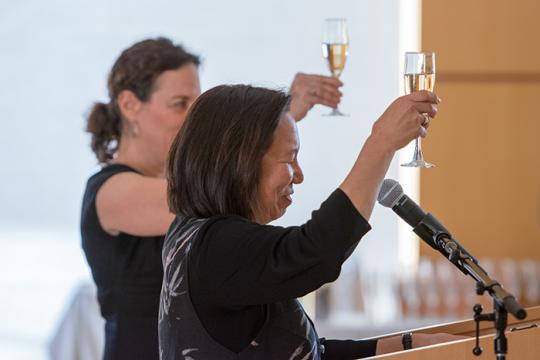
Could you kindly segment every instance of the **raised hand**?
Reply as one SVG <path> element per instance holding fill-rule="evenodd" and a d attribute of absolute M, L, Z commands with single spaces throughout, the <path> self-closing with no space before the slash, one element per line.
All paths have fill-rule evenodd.
<path fill-rule="evenodd" d="M 319 104 L 335 108 L 337 107 L 341 99 L 342 94 L 339 89 L 343 84 L 340 80 L 335 77 L 301 73 L 297 73 L 294 78 L 290 90 L 291 98 L 290 113 L 297 122 L 305 117 L 307 113 L 314 105 Z"/>
<path fill-rule="evenodd" d="M 434 93 L 427 91 L 419 91 L 411 94 L 400 97 L 393 102 L 373 125 L 372 135 L 379 138 L 384 139 L 385 143 L 394 151 L 399 150 L 418 136 L 425 137 L 427 133 L 427 129 L 429 122 L 423 114 L 426 114 L 433 119 L 437 115 L 439 99 Z"/>

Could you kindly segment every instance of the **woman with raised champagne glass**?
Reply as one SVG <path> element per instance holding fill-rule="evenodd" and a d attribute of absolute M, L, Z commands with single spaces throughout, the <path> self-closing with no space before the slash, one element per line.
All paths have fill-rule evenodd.
<path fill-rule="evenodd" d="M 402 345 L 401 335 L 377 340 L 326 340 L 318 337 L 315 327 L 296 298 L 303 296 L 336 279 L 343 263 L 370 229 L 369 221 L 378 190 L 395 152 L 417 136 L 425 136 L 422 113 L 436 116 L 437 97 L 433 93 L 424 91 L 401 97 L 392 103 L 375 124 L 347 177 L 304 225 L 289 227 L 267 225 L 282 216 L 293 201 L 294 186 L 302 184 L 304 177 L 297 158 L 300 146 L 295 123 L 289 112 L 290 97 L 282 92 L 244 85 L 216 87 L 202 94 L 193 105 L 182 130 L 174 140 L 168 162 L 168 202 L 176 217 L 166 236 L 163 253 L 164 273 L 159 320 L 160 360 L 201 359 L 237 360 L 310 359 L 352 359 L 427 345 L 460 338 L 445 334 L 414 334 Z"/>

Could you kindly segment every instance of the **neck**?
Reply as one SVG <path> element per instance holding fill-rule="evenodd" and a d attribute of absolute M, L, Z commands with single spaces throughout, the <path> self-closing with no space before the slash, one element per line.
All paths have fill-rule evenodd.
<path fill-rule="evenodd" d="M 112 163 L 119 163 L 127 165 L 137 170 L 146 176 L 153 177 L 164 177 L 165 169 L 164 161 L 156 160 L 151 151 L 150 151 L 137 141 L 131 138 L 126 138 L 121 140 L 119 146 L 116 157 Z"/>

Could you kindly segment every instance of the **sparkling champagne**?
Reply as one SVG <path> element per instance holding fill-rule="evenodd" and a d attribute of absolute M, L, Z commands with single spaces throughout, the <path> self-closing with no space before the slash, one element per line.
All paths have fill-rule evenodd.
<path fill-rule="evenodd" d="M 330 70 L 334 77 L 339 77 L 344 69 L 346 60 L 348 53 L 348 44 L 339 44 L 323 43 L 322 46 L 323 56 L 328 62 Z"/>
<path fill-rule="evenodd" d="M 409 94 L 415 91 L 419 91 L 424 90 L 433 91 L 435 82 L 435 73 L 430 73 L 428 74 L 404 74 L 405 80 L 405 93 Z"/>

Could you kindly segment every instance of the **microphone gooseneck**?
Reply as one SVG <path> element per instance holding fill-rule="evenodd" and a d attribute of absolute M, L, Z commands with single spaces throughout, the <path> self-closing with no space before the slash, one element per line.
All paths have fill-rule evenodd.
<path fill-rule="evenodd" d="M 514 296 L 509 293 L 496 281 L 491 279 L 475 258 L 466 251 L 458 241 L 454 239 L 448 230 L 430 213 L 426 213 L 410 198 L 404 193 L 400 184 L 396 181 L 392 179 L 385 179 L 381 186 L 377 199 L 380 204 L 391 209 L 412 227 L 414 232 L 424 241 L 434 249 L 438 251 L 444 256 L 465 274 L 474 278 L 482 289 L 490 294 L 498 304 L 514 315 L 518 319 L 524 319 L 526 316 L 526 312 L 516 300 Z"/>

